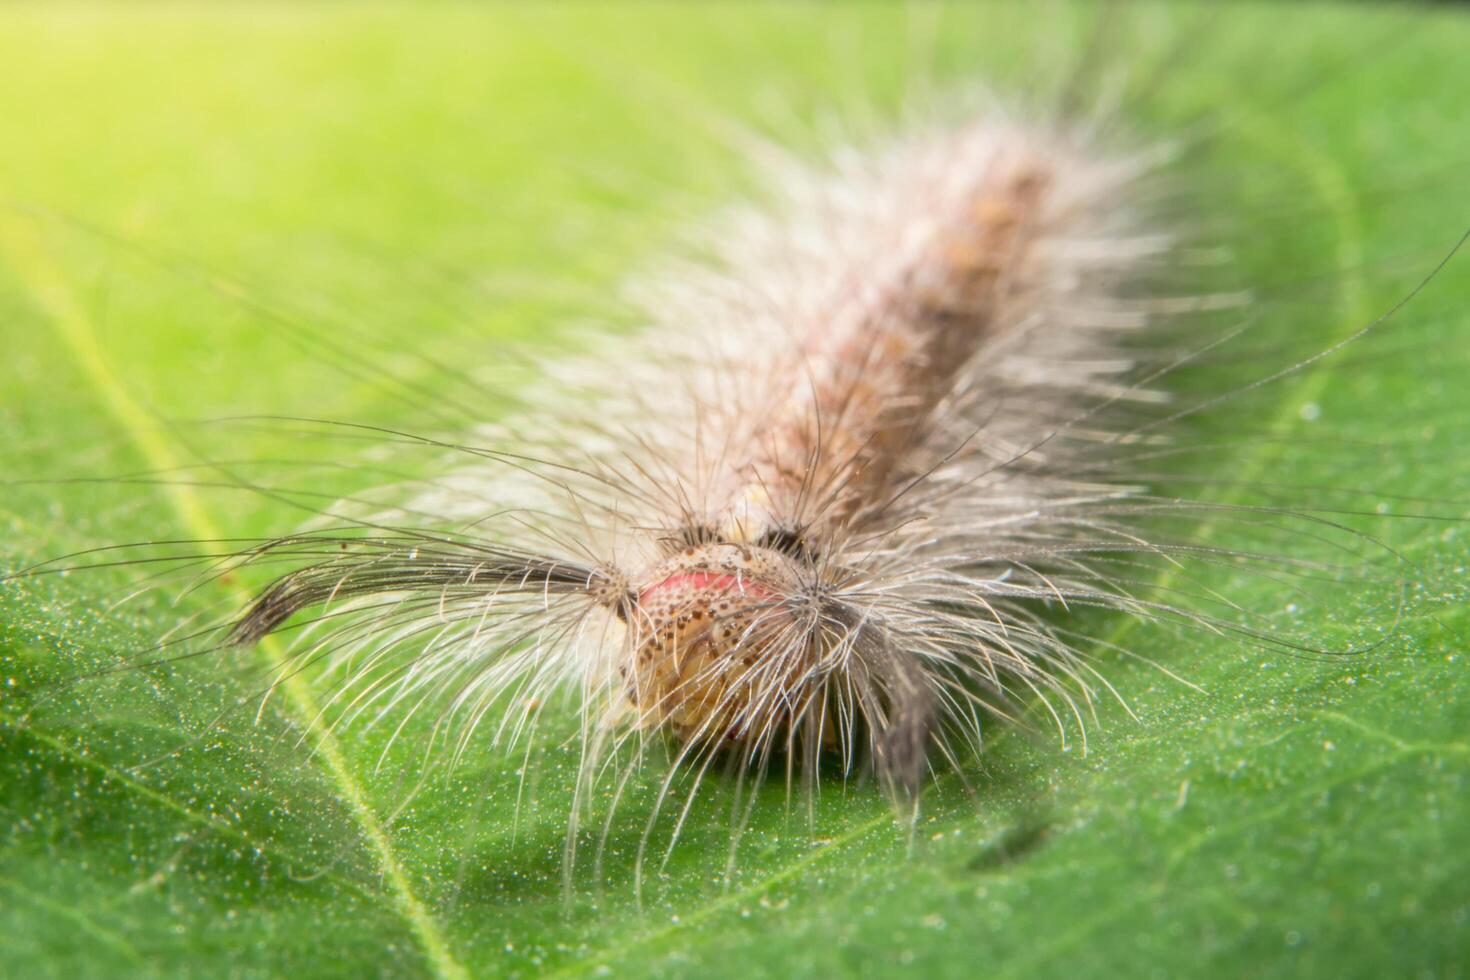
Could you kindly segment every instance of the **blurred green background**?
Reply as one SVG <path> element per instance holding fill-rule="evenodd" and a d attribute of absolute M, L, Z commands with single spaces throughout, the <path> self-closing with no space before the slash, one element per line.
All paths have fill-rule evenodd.
<path fill-rule="evenodd" d="M 602 867 L 583 861 L 564 895 L 562 847 L 577 747 L 550 721 L 524 754 L 480 749 L 419 787 L 421 723 L 381 759 L 386 732 L 352 729 L 310 753 L 310 684 L 255 714 L 231 708 L 252 685 L 248 665 L 206 662 L 64 686 L 234 595 L 232 586 L 127 601 L 140 572 L 0 582 L 0 975 L 15 976 L 891 975 L 1461 976 L 1470 942 L 1470 827 L 1464 603 L 1469 266 L 1462 255 L 1409 308 L 1351 351 L 1198 428 L 1227 433 L 1247 415 L 1271 438 L 1179 470 L 1234 503 L 1257 502 L 1231 475 L 1349 491 L 1334 507 L 1445 516 L 1368 524 L 1413 564 L 1415 583 L 1397 620 L 1374 597 L 1343 594 L 1330 619 L 1292 624 L 1330 646 L 1384 639 L 1372 655 L 1333 661 L 1252 654 L 1222 639 L 1091 618 L 1084 626 L 1185 674 L 1203 693 L 1114 656 L 1105 667 L 1139 717 L 1103 703 L 1087 747 L 995 728 L 984 763 L 932 787 L 912 835 L 870 786 L 826 784 L 813 812 L 770 787 L 728 877 L 729 793 L 715 786 L 664 867 L 657 840 L 639 908 L 631 869 L 648 804 L 637 795 L 614 825 Z M 835 127 L 878 132 L 908 105 L 980 80 L 1026 93 L 1078 61 L 1104 8 L 1069 6 L 792 5 L 57 4 L 0 7 L 0 559 L 11 566 L 109 542 L 285 532 L 304 517 L 279 499 L 220 486 L 208 460 L 261 480 L 336 495 L 383 481 L 346 443 L 340 468 L 303 470 L 321 451 L 288 426 L 204 421 L 269 413 L 444 430 L 501 412 L 534 369 L 512 353 L 570 350 L 582 321 L 629 330 L 619 282 L 671 246 L 678 228 L 760 184 L 726 136 L 739 123 L 815 152 Z M 1126 6 L 1100 39 L 1141 138 L 1173 137 L 1203 119 L 1230 120 L 1199 163 L 1184 169 L 1212 210 L 1180 220 L 1229 220 L 1245 275 L 1267 284 L 1268 340 L 1297 356 L 1352 332 L 1422 279 L 1470 222 L 1464 101 L 1470 23 L 1456 10 L 1322 6 Z M 1288 617 L 1272 583 L 1219 568 L 1203 584 Z M 1373 445 L 1372 466 L 1344 471 L 1329 453 L 1305 452 L 1330 425 L 1330 446 Z M 483 385 L 447 380 L 446 365 L 482 372 Z"/>

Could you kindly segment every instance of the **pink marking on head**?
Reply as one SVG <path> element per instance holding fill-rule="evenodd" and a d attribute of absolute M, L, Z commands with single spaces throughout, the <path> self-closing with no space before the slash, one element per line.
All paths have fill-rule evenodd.
<path fill-rule="evenodd" d="M 775 595 L 772 591 L 749 577 L 737 576 L 722 572 L 692 571 L 676 573 L 651 586 L 644 589 L 639 593 L 639 603 L 646 603 L 662 592 L 682 587 L 692 592 L 736 592 L 759 599 L 769 598 Z"/>

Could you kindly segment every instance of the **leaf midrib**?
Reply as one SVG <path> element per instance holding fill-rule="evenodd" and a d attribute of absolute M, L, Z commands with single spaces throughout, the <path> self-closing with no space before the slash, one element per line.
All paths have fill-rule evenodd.
<path fill-rule="evenodd" d="M 46 325 L 58 334 L 81 372 L 100 395 L 103 406 L 154 469 L 169 470 L 181 464 L 170 445 L 159 434 L 154 420 L 111 369 L 97 341 L 94 325 L 42 240 L 24 220 L 10 215 L 0 217 L 0 253 L 31 295 Z M 444 980 L 468 980 L 470 974 L 452 952 L 443 929 L 412 886 L 403 863 L 334 736 L 321 723 L 321 709 L 305 680 L 287 667 L 286 655 L 278 643 L 268 638 L 257 649 L 280 679 L 279 683 L 298 718 L 306 727 L 315 751 L 366 841 L 392 898 L 392 906 L 414 934 L 433 972 Z M 224 539 L 206 508 L 188 485 L 172 484 L 165 488 L 170 505 L 185 529 L 203 542 Z M 243 604 L 250 596 L 235 586 L 229 590 Z"/>

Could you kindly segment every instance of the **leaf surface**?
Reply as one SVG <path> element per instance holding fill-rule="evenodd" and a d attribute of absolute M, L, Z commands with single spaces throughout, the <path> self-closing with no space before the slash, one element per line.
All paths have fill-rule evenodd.
<path fill-rule="evenodd" d="M 1189 579 L 1333 650 L 1372 645 L 1354 657 L 1271 656 L 1213 635 L 1077 614 L 1124 706 L 1101 702 L 1085 742 L 993 726 L 984 760 L 933 785 L 911 830 L 868 785 L 825 783 L 811 809 L 767 786 L 728 878 L 729 792 L 695 808 L 668 860 L 653 846 L 639 907 L 633 872 L 647 807 L 635 800 L 612 826 L 601 863 L 563 882 L 563 843 L 576 758 L 574 721 L 553 712 L 524 754 L 475 745 L 458 767 L 419 782 L 426 721 L 392 743 L 379 728 L 326 730 L 310 671 L 281 687 L 260 714 L 241 708 L 282 647 L 65 684 L 243 595 L 250 582 L 213 582 L 178 599 L 134 593 L 146 570 L 101 571 L 0 583 L 0 974 L 17 976 L 498 975 L 937 975 L 1457 976 L 1470 943 L 1470 720 L 1464 655 L 1470 278 L 1463 255 L 1371 336 L 1188 430 L 1231 448 L 1189 457 L 1170 471 L 1181 491 L 1244 507 L 1279 502 L 1285 487 L 1390 546 L 1414 570 L 1403 594 L 1337 593 L 1329 615 L 1298 611 L 1281 584 L 1219 563 Z M 1038 60 L 1074 57 L 1097 12 L 1059 6 L 1047 20 L 1017 8 L 687 6 L 142 6 L 71 4 L 0 12 L 0 183 L 8 206 L 0 216 L 0 526 L 10 567 L 112 542 L 279 534 L 307 516 L 274 494 L 243 492 L 221 473 L 292 486 L 303 445 L 290 426 L 204 423 L 231 416 L 270 415 L 440 427 L 501 412 L 535 370 L 507 352 L 573 349 L 579 319 L 611 317 L 620 280 L 668 245 L 673 231 L 759 184 L 727 138 L 734 122 L 768 128 L 816 151 L 824 112 L 875 126 L 923 91 L 982 76 L 1024 89 Z M 1128 117 L 1148 139 L 1203 120 L 1220 130 L 1204 179 L 1219 208 L 1178 221 L 1233 221 L 1268 324 L 1259 359 L 1208 369 L 1249 381 L 1350 335 L 1398 301 L 1442 259 L 1467 222 L 1464 60 L 1470 25 L 1459 13 L 1239 5 L 1224 12 L 1138 6 L 1111 42 L 1139 52 L 1131 79 L 1154 79 Z M 324 499 L 386 482 L 365 466 L 310 475 Z M 1202 548 L 1230 541 L 1232 521 L 1216 516 L 1190 530 Z M 1322 437 L 1373 449 L 1350 456 L 1302 450 Z M 494 371 L 497 385 L 446 381 L 465 364 Z M 1107 647 L 1112 644 L 1185 676 L 1198 691 Z"/>

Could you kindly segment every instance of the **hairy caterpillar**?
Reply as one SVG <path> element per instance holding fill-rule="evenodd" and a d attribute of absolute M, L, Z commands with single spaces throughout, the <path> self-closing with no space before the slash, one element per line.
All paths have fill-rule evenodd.
<path fill-rule="evenodd" d="M 730 782 L 761 773 L 877 770 L 901 796 L 922 785 L 926 766 L 965 759 L 980 716 L 962 707 L 976 697 L 1003 711 L 1052 703 L 1060 716 L 1085 712 L 1100 669 L 1113 631 L 1097 629 L 1078 608 L 1095 605 L 1291 646 L 1290 626 L 1235 615 L 1230 596 L 1185 591 L 1192 571 L 1245 558 L 1253 575 L 1276 575 L 1289 595 L 1299 576 L 1362 575 L 1363 553 L 1338 562 L 1291 553 L 1303 541 L 1278 525 L 1287 509 L 1318 538 L 1335 534 L 1298 502 L 1257 508 L 1152 495 L 1155 464 L 1181 448 L 1163 424 L 1278 374 L 1370 323 L 1398 294 L 1333 317 L 1339 332 L 1255 354 L 1217 389 L 1191 389 L 1188 371 L 1239 336 L 1259 337 L 1285 322 L 1251 277 L 1199 264 L 1212 237 L 1192 225 L 1210 209 L 1150 195 L 1171 172 L 1150 139 L 1083 138 L 1079 128 L 992 109 L 910 125 L 907 136 L 860 140 L 830 165 L 779 180 L 775 221 L 712 222 L 721 274 L 702 261 L 639 279 L 665 285 L 647 308 L 670 323 L 651 340 L 604 340 L 594 356 L 547 368 L 524 397 L 536 410 L 490 430 L 382 426 L 339 434 L 417 445 L 435 456 L 474 456 L 427 492 L 395 489 L 366 507 L 310 504 L 367 525 L 324 526 L 245 548 L 234 578 L 285 561 L 291 569 L 233 624 L 233 641 L 250 641 L 278 627 L 307 634 L 287 672 L 310 670 L 345 738 L 355 720 L 413 725 L 417 705 L 445 723 L 419 735 L 459 751 L 538 725 L 534 707 L 570 683 L 582 705 L 583 797 L 631 772 L 640 750 L 670 741 L 678 762 L 664 786 L 732 759 Z M 1196 544 L 1200 524 L 1214 523 L 1227 543 Z M 1368 568 L 1392 594 L 1403 572 Z M 1187 568 L 1171 579 L 1140 569 L 1160 562 Z M 769 175 L 787 164 L 764 154 L 753 168 Z M 1039 688 L 1007 704 L 1002 689 Z M 1229 474 L 1194 471 L 1213 485 Z M 561 715 L 562 736 L 579 727 Z"/>
<path fill-rule="evenodd" d="M 410 510 L 461 517 L 463 523 L 405 530 L 391 518 L 268 541 L 245 559 L 303 556 L 303 567 L 284 573 L 234 625 L 231 642 L 254 642 L 303 609 L 325 606 L 324 620 L 347 619 L 308 652 L 342 660 L 353 710 L 439 691 L 472 720 L 512 689 L 539 703 L 559 684 L 583 689 L 592 740 L 660 729 L 672 733 L 690 764 L 703 769 L 725 748 L 761 771 L 774 753 L 797 755 L 809 775 L 826 749 L 850 772 L 868 759 L 894 788 L 917 790 L 932 750 L 947 753 L 940 721 L 977 723 L 973 705 L 1013 689 L 1061 689 L 1088 667 L 1016 600 L 1100 603 L 1162 614 L 1172 610 L 1108 591 L 1086 558 L 1139 548 L 1133 535 L 1094 516 L 1101 507 L 1120 508 L 1128 490 L 1083 479 L 1092 453 L 1066 446 L 1096 401 L 1148 396 L 1113 379 L 1133 365 L 1114 338 L 1140 325 L 1158 299 L 1130 304 L 1117 290 L 1131 271 L 1161 257 L 1162 241 L 1121 221 L 1137 162 L 1084 164 L 1086 149 L 985 119 L 888 148 L 847 175 L 793 173 L 776 207 L 779 218 L 751 214 L 719 227 L 720 266 L 680 269 L 647 305 L 659 323 L 644 342 L 630 341 L 556 383 L 591 414 L 557 418 L 544 432 L 581 434 L 558 454 L 467 446 L 479 472 Z M 549 491 L 517 507 L 505 502 L 503 470 L 520 469 Z M 434 633 L 430 651 L 382 673 L 408 636 Z"/>

